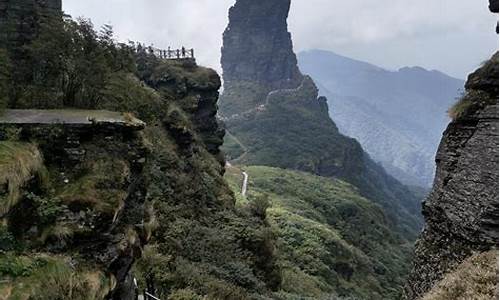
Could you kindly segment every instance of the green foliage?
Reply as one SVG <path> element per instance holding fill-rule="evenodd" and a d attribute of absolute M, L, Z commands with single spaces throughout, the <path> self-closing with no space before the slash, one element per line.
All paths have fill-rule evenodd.
<path fill-rule="evenodd" d="M 76 270 L 71 267 L 64 257 L 43 255 L 29 256 L 15 256 L 10 253 L 0 255 L 0 275 L 4 280 L 0 285 L 0 293 L 7 299 L 25 299 L 48 300 L 97 300 L 104 299 L 111 289 L 114 283 L 101 272 L 90 272 L 83 270 Z"/>
<path fill-rule="evenodd" d="M 273 277 L 280 275 L 272 272 L 275 268 L 273 254 L 269 247 L 272 242 L 266 232 L 266 226 L 259 218 L 231 209 L 228 203 L 224 203 L 224 196 L 232 200 L 220 174 L 213 168 L 219 164 L 206 150 L 198 149 L 200 157 L 179 156 L 183 152 L 176 152 L 171 140 L 157 132 L 148 132 L 153 145 L 154 156 L 148 162 L 148 189 L 151 202 L 155 204 L 159 227 L 153 235 L 151 243 L 157 245 L 154 252 L 149 251 L 139 263 L 141 277 L 154 282 L 158 290 L 158 295 L 164 298 L 168 298 L 172 291 L 189 289 L 197 294 L 215 299 L 246 299 L 250 293 L 266 293 L 266 281 L 275 285 Z M 189 165 L 190 172 L 181 172 Z"/>
<path fill-rule="evenodd" d="M 268 195 L 263 195 L 254 198 L 253 201 L 250 202 L 249 206 L 253 214 L 262 219 L 263 220 L 265 220 L 267 216 L 267 211 L 271 206 L 270 200 Z"/>
<path fill-rule="evenodd" d="M 498 98 L 487 93 L 483 91 L 477 90 L 467 90 L 459 99 L 448 111 L 449 116 L 454 120 L 456 120 L 468 115 L 472 114 L 480 108 L 498 102 Z"/>
<path fill-rule="evenodd" d="M 102 100 L 98 103 L 98 108 L 112 111 L 131 112 L 140 119 L 146 122 L 150 122 L 159 119 L 162 114 L 165 110 L 165 105 L 157 92 L 147 86 L 131 73 L 123 73 L 116 73 L 115 76 L 111 77 L 106 85 L 101 92 Z"/>
<path fill-rule="evenodd" d="M 8 227 L 4 225 L 0 225 L 0 251 L 9 251 L 13 250 L 16 246 L 16 239 L 8 229 Z"/>
<path fill-rule="evenodd" d="M 10 107 L 31 108 L 58 108 L 63 107 L 96 108 L 103 98 L 102 93 L 109 81 L 118 72 L 135 72 L 131 49 L 124 45 L 117 45 L 113 40 L 113 32 L 109 26 L 104 26 L 100 32 L 95 31 L 92 24 L 89 20 L 81 19 L 75 21 L 69 18 L 50 18 L 41 24 L 40 33 L 33 42 L 25 46 L 23 59 L 18 62 L 16 70 L 13 74 L 13 79 L 15 83 L 13 96 L 10 100 Z"/>
<path fill-rule="evenodd" d="M 0 111 L 6 107 L 8 102 L 9 91 L 10 77 L 10 67 L 11 69 L 10 60 L 8 54 L 6 50 L 0 48 Z"/>
<path fill-rule="evenodd" d="M 168 299 L 171 300 L 201 300 L 204 298 L 200 296 L 196 294 L 196 293 L 189 289 L 181 289 L 183 290 L 178 290 L 171 294 Z"/>
<path fill-rule="evenodd" d="M 250 205 L 260 199 L 267 199 L 271 206 L 267 211 L 267 218 L 278 238 L 277 250 L 283 278 L 280 293 L 275 297 L 285 299 L 320 299 L 334 297 L 352 296 L 361 299 L 399 299 L 402 285 L 409 268 L 411 245 L 402 245 L 398 237 L 389 229 L 381 208 L 362 197 L 354 187 L 342 181 L 320 177 L 306 173 L 266 167 L 249 166 L 245 167 L 250 179 L 248 200 Z M 227 172 L 227 180 L 241 180 L 237 172 Z"/>
<path fill-rule="evenodd" d="M 47 262 L 42 259 L 32 259 L 28 257 L 22 256 L 17 256 L 12 253 L 2 253 L 0 256 L 0 276 L 5 277 L 5 276 L 13 278 L 20 277 L 27 277 L 33 274 L 33 271 L 40 267 L 43 267 Z"/>
<path fill-rule="evenodd" d="M 341 178 L 357 187 L 362 195 L 381 205 L 388 217 L 390 227 L 409 240 L 415 239 L 421 227 L 420 201 L 403 185 L 388 175 L 383 168 L 370 159 L 357 141 L 342 135 L 328 114 L 328 108 L 325 101 L 317 98 L 317 91 L 311 79 L 306 76 L 302 85 L 295 90 L 284 90 L 272 92 L 258 103 L 267 103 L 262 107 L 256 107 L 233 118 L 223 111 L 228 119 L 226 123 L 230 135 L 245 149 L 245 154 L 232 162 L 245 165 L 261 165 L 303 171 L 327 177 Z M 243 93 L 249 92 L 246 83 L 231 83 L 231 89 L 239 90 Z M 235 152 L 234 141 L 222 149 L 230 153 Z M 229 99 L 231 95 L 225 95 L 221 98 L 236 104 L 239 98 Z"/>
<path fill-rule="evenodd" d="M 224 145 L 223 143 L 224 152 L 226 156 L 229 160 L 233 160 L 238 158 L 242 156 L 245 152 L 245 150 L 235 137 L 230 134 L 231 133 L 226 133 L 226 135 L 224 139 Z"/>
<path fill-rule="evenodd" d="M 264 103 L 265 98 L 268 92 L 269 92 L 267 88 L 255 83 L 249 82 L 234 82 L 230 85 L 225 85 L 224 93 L 221 95 L 220 104 L 220 111 L 224 113 L 224 117 L 230 117 L 234 114 L 236 114 L 253 109 L 259 105 Z"/>

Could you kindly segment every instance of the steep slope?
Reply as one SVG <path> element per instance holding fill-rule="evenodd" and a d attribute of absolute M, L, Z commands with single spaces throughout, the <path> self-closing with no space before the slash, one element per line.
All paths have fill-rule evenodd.
<path fill-rule="evenodd" d="M 293 52 L 290 34 L 287 32 L 286 21 L 291 1 L 260 1 L 239 0 L 231 9 L 229 15 L 229 24 L 224 35 L 224 45 L 222 51 L 222 64 L 224 71 L 224 92 L 220 100 L 220 114 L 230 134 L 228 152 L 241 156 L 232 158 L 236 163 L 273 166 L 304 171 L 328 177 L 340 177 L 355 185 L 363 195 L 383 206 L 388 215 L 393 227 L 411 237 L 419 231 L 419 201 L 401 184 L 386 174 L 383 168 L 374 163 L 364 151 L 357 141 L 340 134 L 335 124 L 329 117 L 326 99 L 318 96 L 318 90 L 311 78 L 296 72 L 296 57 Z M 269 5 L 274 9 L 269 11 Z"/>
<path fill-rule="evenodd" d="M 224 160 L 219 150 L 224 133 L 216 118 L 220 78 L 214 71 L 198 66 L 193 60 L 161 61 L 144 50 L 114 43 L 111 32 L 97 33 L 88 21 L 54 18 L 48 27 L 42 25 L 35 39 L 24 44 L 29 59 L 11 59 L 20 73 L 8 73 L 3 83 L 8 89 L 7 109 L 0 116 L 0 299 L 135 300 L 134 276 L 140 287 L 163 299 L 249 299 L 268 294 L 279 286 L 281 279 L 275 263 L 273 238 L 266 223 L 245 207 L 236 209 L 234 196 L 223 178 Z M 5 54 L 1 64 L 8 62 Z"/>
<path fill-rule="evenodd" d="M 397 71 L 389 71 L 373 65 L 341 56 L 329 51 L 312 50 L 299 53 L 299 65 L 301 70 L 311 75 L 320 88 L 320 93 L 328 97 L 331 115 L 338 125 L 341 132 L 357 139 L 370 155 L 387 169 L 389 173 L 407 184 L 429 187 L 433 182 L 435 166 L 434 158 L 441 135 L 449 121 L 446 111 L 458 96 L 464 82 L 436 71 L 428 71 L 420 67 L 404 68 Z"/>
<path fill-rule="evenodd" d="M 351 297 L 357 299 L 399 299 L 409 262 L 408 255 L 412 245 L 401 245 L 402 241 L 389 229 L 381 208 L 360 195 L 354 187 L 345 182 L 317 176 L 309 173 L 259 166 L 247 166 L 243 168 L 249 177 L 247 197 L 241 197 L 238 204 L 251 203 L 257 207 L 269 204 L 267 211 L 267 218 L 278 239 L 277 248 L 278 262 L 282 270 L 283 280 L 280 292 L 275 294 L 276 299 L 327 299 L 339 297 Z M 236 167 L 229 167 L 226 176 L 236 194 L 240 194 L 242 181 L 242 171 Z"/>
<path fill-rule="evenodd" d="M 454 119 L 445 132 L 436 159 L 438 165 L 435 183 L 431 194 L 424 204 L 424 214 L 426 221 L 425 229 L 417 243 L 414 268 L 407 287 L 407 299 L 419 299 L 449 272 L 451 272 L 466 259 L 475 253 L 498 249 L 498 143 L 498 94 L 499 90 L 498 73 L 498 53 L 470 76 L 466 84 L 466 94 L 451 110 Z"/>

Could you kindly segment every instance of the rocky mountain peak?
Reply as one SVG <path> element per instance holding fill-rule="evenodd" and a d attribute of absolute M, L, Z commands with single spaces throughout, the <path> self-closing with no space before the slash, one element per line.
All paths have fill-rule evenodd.
<path fill-rule="evenodd" d="M 302 77 L 297 66 L 297 58 L 293 51 L 291 36 L 287 28 L 287 19 L 290 8 L 290 0 L 240 0 L 229 10 L 229 24 L 224 34 L 224 43 L 221 62 L 224 70 L 224 78 L 225 82 L 240 81 L 251 81 L 264 84 L 274 89 L 296 87 L 301 83 Z"/>

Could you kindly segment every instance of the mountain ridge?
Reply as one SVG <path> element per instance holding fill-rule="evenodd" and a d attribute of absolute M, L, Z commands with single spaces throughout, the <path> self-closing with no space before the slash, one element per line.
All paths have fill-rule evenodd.
<path fill-rule="evenodd" d="M 446 112 L 453 103 L 463 85 L 462 81 L 435 70 L 430 71 L 420 67 L 403 67 L 395 71 L 386 69 L 325 50 L 310 50 L 298 54 L 300 68 L 311 75 L 320 88 L 320 93 L 328 97 L 330 109 L 330 113 L 343 133 L 357 138 L 373 159 L 380 163 L 394 176 L 401 179 L 405 184 L 428 187 L 432 184 L 435 168 L 433 158 L 443 131 L 448 121 Z"/>

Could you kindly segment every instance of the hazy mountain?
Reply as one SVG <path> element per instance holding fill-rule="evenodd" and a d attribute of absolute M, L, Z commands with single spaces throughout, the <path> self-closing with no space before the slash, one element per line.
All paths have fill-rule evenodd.
<path fill-rule="evenodd" d="M 406 67 L 396 71 L 391 71 L 363 62 L 344 57 L 328 51 L 318 50 L 311 50 L 299 54 L 298 58 L 300 67 L 303 72 L 311 75 L 319 87 L 321 94 L 327 96 L 331 115 L 342 133 L 356 138 L 373 158 L 382 164 L 390 174 L 407 184 L 412 185 L 431 186 L 435 168 L 434 158 L 441 136 L 449 120 L 447 110 L 456 101 L 464 82 L 437 71 L 429 71 L 419 67 Z"/>

